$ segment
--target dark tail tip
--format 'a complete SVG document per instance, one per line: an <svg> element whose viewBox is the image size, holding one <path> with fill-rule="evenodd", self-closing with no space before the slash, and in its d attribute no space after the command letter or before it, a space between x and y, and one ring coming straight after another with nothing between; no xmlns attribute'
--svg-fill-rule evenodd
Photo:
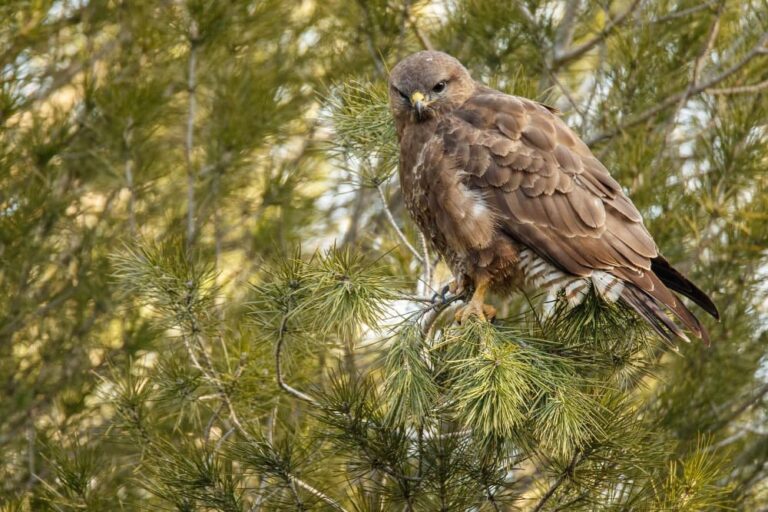
<svg viewBox="0 0 768 512"><path fill-rule="evenodd" d="M651 261L651 269L668 288L681 294L690 299L712 316L719 320L720 316L718 309L708 295L701 290L672 266L663 256L658 256ZM705 330L702 338L706 338L706 332Z"/></svg>

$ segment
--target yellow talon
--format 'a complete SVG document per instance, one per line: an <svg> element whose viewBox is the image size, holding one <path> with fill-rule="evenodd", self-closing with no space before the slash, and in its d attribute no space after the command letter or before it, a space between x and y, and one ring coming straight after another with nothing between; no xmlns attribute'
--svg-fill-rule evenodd
<svg viewBox="0 0 768 512"><path fill-rule="evenodd" d="M467 305L457 310L455 317L456 321L460 324L464 323L473 315L482 321L492 321L495 317L497 313L496 309L492 306L484 303L485 296L489 287L488 282L484 282L478 284L470 301Z"/></svg>

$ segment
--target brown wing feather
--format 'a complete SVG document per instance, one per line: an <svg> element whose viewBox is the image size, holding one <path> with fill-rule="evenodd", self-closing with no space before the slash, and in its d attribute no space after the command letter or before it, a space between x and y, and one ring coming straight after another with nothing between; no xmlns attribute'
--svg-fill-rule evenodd
<svg viewBox="0 0 768 512"><path fill-rule="evenodd" d="M495 214L498 228L508 236L522 243L556 266L578 276L589 276L595 270L606 271L635 286L640 291L625 294L625 300L642 315L659 314L660 309L647 303L652 299L669 308L697 336L707 338L706 332L696 318L670 291L664 283L680 281L676 274L658 263L660 257L654 241L643 225L640 214L602 164L567 126L547 108L530 100L506 95L487 89L482 89L460 109L443 121L438 132L446 137L446 147L460 147L462 141L470 146L462 150L458 163L463 163L463 179L469 189L481 191L489 207ZM656 329L663 327L677 335L667 319L657 319L653 324ZM665 271L660 279L653 273L658 267ZM711 304L695 294L699 303Z"/></svg>

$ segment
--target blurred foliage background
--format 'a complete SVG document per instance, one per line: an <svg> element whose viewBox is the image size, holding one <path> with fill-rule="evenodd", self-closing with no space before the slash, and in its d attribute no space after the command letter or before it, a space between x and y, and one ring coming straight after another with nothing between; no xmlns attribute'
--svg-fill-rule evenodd
<svg viewBox="0 0 768 512"><path fill-rule="evenodd" d="M763 509L768 507L767 349L768 301L768 3L764 0L357 0L163 0L7 0L0 5L0 252L0 507L4 510L654 510ZM663 347L623 312L592 305L542 326L523 297L495 298L507 319L497 326L452 327L429 298L450 277L427 251L403 209L395 177L397 151L386 105L386 73L400 58L425 47L447 51L460 59L480 82L555 105L630 194L666 257L715 298L723 321L708 323L714 343Z"/></svg>

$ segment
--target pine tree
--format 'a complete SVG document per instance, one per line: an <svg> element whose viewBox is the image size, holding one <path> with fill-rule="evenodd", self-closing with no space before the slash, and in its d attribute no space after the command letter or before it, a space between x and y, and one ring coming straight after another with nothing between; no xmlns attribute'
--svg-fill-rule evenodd
<svg viewBox="0 0 768 512"><path fill-rule="evenodd" d="M756 510L767 505L768 438L763 430L766 287L768 119L768 6L763 2L633 0L611 3L567 0L506 2L500 0L312 2L187 0L172 2L11 1L0 7L0 261L0 363L4 380L0 419L2 510L530 510ZM494 299L502 314L498 322L455 325L452 312L464 298L440 292L449 274L406 216L396 180L397 150L387 104L386 73L403 55L428 47L455 54L485 84L555 105L628 190L663 252L715 298L724 320L709 325L714 345L665 345L631 311L590 298L581 306L544 315L536 291Z"/></svg>

